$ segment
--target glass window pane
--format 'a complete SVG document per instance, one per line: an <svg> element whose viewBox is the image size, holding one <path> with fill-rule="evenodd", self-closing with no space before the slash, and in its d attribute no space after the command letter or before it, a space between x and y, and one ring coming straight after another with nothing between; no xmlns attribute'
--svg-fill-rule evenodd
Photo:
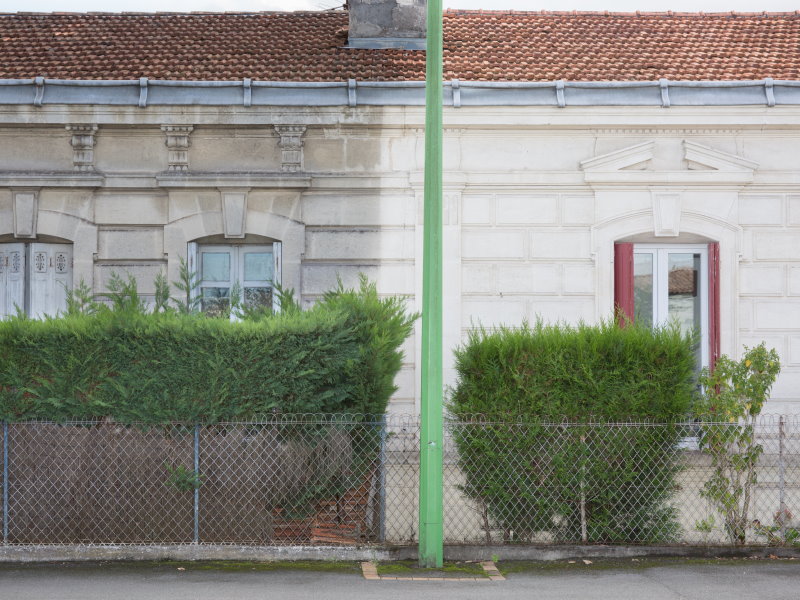
<svg viewBox="0 0 800 600"><path fill-rule="evenodd" d="M268 287L244 287L244 304L251 308L266 306L272 308L272 288Z"/></svg>
<svg viewBox="0 0 800 600"><path fill-rule="evenodd" d="M202 281L230 281L230 261L231 263L230 253L226 252L201 252L202 276Z"/></svg>
<svg viewBox="0 0 800 600"><path fill-rule="evenodd" d="M653 326L653 263L654 255L650 253L634 253L634 314L636 320L648 326Z"/></svg>
<svg viewBox="0 0 800 600"><path fill-rule="evenodd" d="M272 253L268 252L246 252L244 255L244 281L272 281L273 275L273 260Z"/></svg>
<svg viewBox="0 0 800 600"><path fill-rule="evenodd" d="M202 287L201 306L201 310L210 316L218 316L227 315L229 310L229 295L230 289L221 287Z"/></svg>
<svg viewBox="0 0 800 600"><path fill-rule="evenodd" d="M686 253L668 253L668 313L670 321L676 321L684 332L699 331L701 326L701 307L699 290L700 254Z"/></svg>

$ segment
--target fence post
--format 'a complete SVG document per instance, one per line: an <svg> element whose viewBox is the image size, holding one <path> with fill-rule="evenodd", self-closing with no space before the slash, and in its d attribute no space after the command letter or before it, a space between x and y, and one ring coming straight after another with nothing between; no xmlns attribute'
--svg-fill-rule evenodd
<svg viewBox="0 0 800 600"><path fill-rule="evenodd" d="M586 434L580 436L584 456L581 462L580 487L580 506L581 528L581 537L582 543L587 544L588 542L587 520L586 507L586 493L585 489L586 481L586 465L588 450L586 442Z"/></svg>
<svg viewBox="0 0 800 600"><path fill-rule="evenodd" d="M199 445L200 425L196 423L194 430L193 448L194 466L194 487L193 510L193 543L199 544L199 484Z"/></svg>
<svg viewBox="0 0 800 600"><path fill-rule="evenodd" d="M786 540L786 521L785 484L785 419L784 415L780 415L779 420L779 511L780 519L779 519L781 539Z"/></svg>
<svg viewBox="0 0 800 600"><path fill-rule="evenodd" d="M8 545L9 515L9 437L8 422L4 420L2 425L3 435L3 543Z"/></svg>
<svg viewBox="0 0 800 600"><path fill-rule="evenodd" d="M385 542L386 517L386 450L387 428L387 421L385 413L381 418L380 425L380 443L379 468L379 542Z"/></svg>

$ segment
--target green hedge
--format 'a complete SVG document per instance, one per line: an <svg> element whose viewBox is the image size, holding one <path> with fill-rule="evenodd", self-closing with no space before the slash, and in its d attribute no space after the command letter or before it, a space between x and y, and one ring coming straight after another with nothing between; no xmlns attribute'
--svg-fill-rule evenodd
<svg viewBox="0 0 800 600"><path fill-rule="evenodd" d="M455 439L466 476L465 492L482 503L496 526L506 531L509 539L528 539L544 533L560 541L580 541L583 523L589 542L655 542L672 540L678 527L668 501L675 487L677 444L683 432L671 424L687 416L695 391L693 339L671 328L653 330L636 324L621 328L609 322L595 326L526 326L520 329L476 330L456 355L459 380L451 398L450 410L457 419L468 421L476 414L482 415L481 422L454 428ZM589 422L659 422L668 424L660 427L610 427Z"/></svg>
<svg viewBox="0 0 800 600"><path fill-rule="evenodd" d="M374 286L363 280L360 290L336 290L307 312L288 302L283 314L261 316L255 321L233 322L170 310L148 314L138 302L119 303L118 309L92 309L59 318L39 321L18 317L0 322L0 419L16 420L37 419L62 420L110 417L117 421L159 423L174 421L205 422L249 418L268 413L351 413L382 414L394 389L393 381L403 357L398 347L410 333L414 317L406 314L401 299L379 299Z"/></svg>

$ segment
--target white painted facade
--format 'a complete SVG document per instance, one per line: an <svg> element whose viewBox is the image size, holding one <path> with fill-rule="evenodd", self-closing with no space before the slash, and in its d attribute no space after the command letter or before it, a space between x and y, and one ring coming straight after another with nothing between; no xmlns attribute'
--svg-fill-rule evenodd
<svg viewBox="0 0 800 600"><path fill-rule="evenodd" d="M565 106L465 106L445 108L444 240L446 382L453 383L451 350L472 325L518 324L524 320L593 321L611 316L613 301L613 243L620 240L651 244L720 243L721 352L732 355L763 340L779 351L784 367L765 412L800 413L800 106ZM144 294L152 294L155 274L165 271L170 281L177 280L179 263L193 243L280 243L281 285L295 289L306 304L342 280L353 285L361 271L377 283L380 293L409 295L413 307L421 293L423 108L418 106L148 106L3 104L0 111L0 254L19 244L69 244L72 283L84 280L97 294L106 291L111 272L134 274ZM418 411L418 336L409 341L392 411Z"/></svg>

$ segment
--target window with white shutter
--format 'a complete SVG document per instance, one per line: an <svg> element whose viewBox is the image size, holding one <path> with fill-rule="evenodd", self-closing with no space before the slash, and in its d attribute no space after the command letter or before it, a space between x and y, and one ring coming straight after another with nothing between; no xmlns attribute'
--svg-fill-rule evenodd
<svg viewBox="0 0 800 600"><path fill-rule="evenodd" d="M34 318L57 315L65 310L67 293L72 287L72 273L73 267L72 244L34 243L14 243L0 244L0 318L15 314L19 310Z"/></svg>

